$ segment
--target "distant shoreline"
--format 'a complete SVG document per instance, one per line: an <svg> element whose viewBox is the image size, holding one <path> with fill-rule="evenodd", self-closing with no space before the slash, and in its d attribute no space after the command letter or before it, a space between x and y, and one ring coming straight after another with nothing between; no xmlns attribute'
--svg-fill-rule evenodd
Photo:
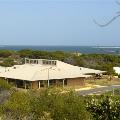
<svg viewBox="0 0 120 120"><path fill-rule="evenodd" d="M114 47L120 47L118 44L118 46L114 45L116 46L106 45L9 45L5 44L7 45L0 45L1 46L52 46L50 47L55 46L59 46L57 47L61 46L59 47L64 46L69 47L73 46L71 47L77 47L75 46L80 47L111 47L109 48Z"/></svg>
<svg viewBox="0 0 120 120"><path fill-rule="evenodd" d="M62 46L61 45L57 46L51 46L45 45L47 46L40 45L42 46L38 45L34 46L36 45L1 45L0 48L0 50L13 50L17 51L25 49L35 50L48 51L60 51L69 52L73 52L73 53L75 52L85 54L118 54L116 55L120 54L120 46L64 46L66 45Z"/></svg>
<svg viewBox="0 0 120 120"><path fill-rule="evenodd" d="M111 48L115 49L114 48L116 49L120 49L120 46L103 46L99 47L92 47L95 48L104 48L106 49L109 48L107 49Z"/></svg>

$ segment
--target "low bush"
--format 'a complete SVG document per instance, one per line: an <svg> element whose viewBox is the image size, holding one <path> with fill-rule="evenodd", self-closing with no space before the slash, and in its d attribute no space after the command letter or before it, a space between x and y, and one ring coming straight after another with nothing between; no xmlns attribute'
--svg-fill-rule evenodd
<svg viewBox="0 0 120 120"><path fill-rule="evenodd" d="M0 79L0 90L11 90L9 89L13 86L9 84L8 84L6 80L2 79Z"/></svg>

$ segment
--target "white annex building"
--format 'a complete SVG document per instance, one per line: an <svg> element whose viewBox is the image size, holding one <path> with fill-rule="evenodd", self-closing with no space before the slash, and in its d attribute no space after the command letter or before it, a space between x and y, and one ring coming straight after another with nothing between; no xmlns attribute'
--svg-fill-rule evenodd
<svg viewBox="0 0 120 120"><path fill-rule="evenodd" d="M119 75L120 75L120 67L113 67L113 69L115 72L116 73Z"/></svg>
<svg viewBox="0 0 120 120"><path fill-rule="evenodd" d="M25 59L25 64L21 65L14 65L13 67L9 67L5 68L6 67L0 67L0 77L5 79L9 82L15 83L16 87L31 88L39 88L48 86L49 87L51 85L63 85L73 86L80 85L84 85L84 79L91 76L91 74L102 74L104 71L97 70L81 67L71 65L57 60L38 59L37 59Z"/></svg>

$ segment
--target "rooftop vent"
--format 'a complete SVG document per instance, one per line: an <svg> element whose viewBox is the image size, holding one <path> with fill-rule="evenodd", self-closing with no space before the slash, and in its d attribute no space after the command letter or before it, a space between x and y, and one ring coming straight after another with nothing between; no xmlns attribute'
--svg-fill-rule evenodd
<svg viewBox="0 0 120 120"><path fill-rule="evenodd" d="M16 67L13 67L13 69L16 69Z"/></svg>

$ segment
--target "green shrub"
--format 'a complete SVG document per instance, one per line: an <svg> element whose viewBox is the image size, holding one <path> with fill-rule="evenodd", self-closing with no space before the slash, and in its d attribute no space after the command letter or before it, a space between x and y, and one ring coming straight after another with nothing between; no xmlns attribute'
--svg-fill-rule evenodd
<svg viewBox="0 0 120 120"><path fill-rule="evenodd" d="M0 79L0 89L3 90L9 90L12 86L13 85L8 84L6 80L2 79Z"/></svg>
<svg viewBox="0 0 120 120"><path fill-rule="evenodd" d="M78 96L73 92L68 93L64 94L59 91L55 90L50 91L50 90L46 91L45 91L39 94L39 97L35 98L35 100L33 100L32 105L33 108L31 109L34 109L34 113L35 117L38 117L35 119L39 119L40 115L45 117L45 113L47 113L48 117L54 120L89 120L90 116L88 112L86 110L85 105L83 100L84 99Z"/></svg>
<svg viewBox="0 0 120 120"><path fill-rule="evenodd" d="M17 120L20 119L24 119L22 118L30 116L30 110L31 106L30 105L30 101L32 97L32 95L30 99L30 95L28 93L20 92L14 92L10 97L7 102L3 105L2 104L3 115L5 118Z"/></svg>
<svg viewBox="0 0 120 120"><path fill-rule="evenodd" d="M6 67L10 67L14 65L15 64L13 59L11 58L7 58L5 59L4 59L3 63L0 64L2 66Z"/></svg>
<svg viewBox="0 0 120 120"><path fill-rule="evenodd" d="M87 98L87 105L86 103L87 107L86 105L88 111L90 112L93 117L92 119L95 120L119 120L120 118L120 96L114 96L116 97L108 96L96 96L98 97L94 96L96 97Z"/></svg>
<svg viewBox="0 0 120 120"><path fill-rule="evenodd" d="M54 90L45 90L46 91L36 92L32 91L28 92L16 92L12 94L8 101L3 106L2 104L3 112L3 116L5 116L10 119L14 119L14 120L26 118L26 119L39 120L44 120L44 119L48 120L52 119L50 120L89 120L90 116L90 115L86 110L85 105L83 99L72 92L64 94L60 93L60 91Z"/></svg>

